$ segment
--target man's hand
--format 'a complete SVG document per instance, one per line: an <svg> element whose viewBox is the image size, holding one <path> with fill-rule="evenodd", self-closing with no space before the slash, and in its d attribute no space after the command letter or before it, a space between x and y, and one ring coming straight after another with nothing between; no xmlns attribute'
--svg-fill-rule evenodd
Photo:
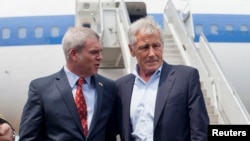
<svg viewBox="0 0 250 141"><path fill-rule="evenodd" d="M13 131L9 124L5 123L1 123L3 124L0 124L0 141L14 141L14 136L15 136Z"/></svg>

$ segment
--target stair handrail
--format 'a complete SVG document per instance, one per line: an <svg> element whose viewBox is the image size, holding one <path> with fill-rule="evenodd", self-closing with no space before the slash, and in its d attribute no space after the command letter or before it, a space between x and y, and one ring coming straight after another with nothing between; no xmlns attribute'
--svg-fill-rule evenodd
<svg viewBox="0 0 250 141"><path fill-rule="evenodd" d="M234 116L233 117L231 112L227 111L221 101L217 102L218 101L217 97L222 98L220 93L223 91L218 91L218 87L220 86L216 83L218 83L216 79L217 79L211 71L207 70L208 64L205 65L206 61L205 63L200 57L199 52L198 54L198 49L193 41L192 37L188 34L185 28L184 24L176 10L171 0L169 0L164 10L164 21L168 23L165 25L171 25L168 27L170 31L178 36L179 42L185 47L179 47L179 49L181 49L185 50L185 58L189 58L191 65L197 67L205 84L206 89L208 90L208 94L212 95L213 104L220 110L219 115L219 119L220 119L222 123L230 124L239 123L249 124L249 116L244 108L242 108L241 102L238 101L236 97L238 96L238 95L231 91L233 93L234 97L232 101L234 106L236 106L235 110L233 115L242 116L240 117L242 118L239 122L239 118L235 119L235 116ZM225 89L229 89L228 85L224 85ZM224 75L219 77L224 77ZM230 90L227 91L230 92Z"/></svg>
<svg viewBox="0 0 250 141"><path fill-rule="evenodd" d="M186 65L194 66L195 67L199 70L201 78L208 92L208 94L213 93L214 93L214 86L212 80L213 79L203 79L208 77L208 75L205 68L202 64L196 51L195 50L195 46L190 35L186 30L182 20L179 15L179 14L175 8L171 0L169 0L165 7L164 12L164 22L166 23L164 28L169 28L168 30L170 31L174 38L177 43L178 48L180 51L183 58L186 63Z"/></svg>
<svg viewBox="0 0 250 141"><path fill-rule="evenodd" d="M125 2L123 1L125 0L119 0L119 7L117 9L117 23L118 33L121 49L122 54L124 62L125 68L126 73L131 73L133 69L133 62L136 62L131 57L130 52L128 46L128 42L127 31L131 23L129 17Z"/></svg>
<svg viewBox="0 0 250 141"><path fill-rule="evenodd" d="M216 91L218 92L213 94L216 94L213 96L214 98L219 111L222 115L224 118L228 120L227 123L232 124L236 123L238 124L242 123L245 124L245 123L249 124L250 122L250 118L249 114L239 96L239 95L230 82L226 77L224 74L225 74L221 68L220 64L219 64L215 54L212 49L204 34L202 33L201 32L199 39L199 46L198 53L207 70L213 77L214 75L214 80L213 80L216 86ZM239 113L235 113L235 111L239 111Z"/></svg>

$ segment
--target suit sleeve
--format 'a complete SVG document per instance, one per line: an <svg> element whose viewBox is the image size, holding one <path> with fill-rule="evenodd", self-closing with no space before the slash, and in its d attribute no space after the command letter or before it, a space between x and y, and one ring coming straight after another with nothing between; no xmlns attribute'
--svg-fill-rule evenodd
<svg viewBox="0 0 250 141"><path fill-rule="evenodd" d="M113 109L110 117L107 123L106 128L106 137L105 141L116 141L116 132L115 117L115 113Z"/></svg>
<svg viewBox="0 0 250 141"><path fill-rule="evenodd" d="M19 141L29 141L34 140L38 141L41 140L40 137L42 128L43 120L43 111L41 99L39 94L37 90L37 87L35 81L31 82L29 87L28 98L24 106L22 115L21 120L20 126L19 135L20 136Z"/></svg>
<svg viewBox="0 0 250 141"><path fill-rule="evenodd" d="M112 81L112 84L110 84L108 89L110 90L109 94L112 95L112 103L109 103L113 105L112 106L111 112L109 118L107 122L105 132L106 130L105 137L105 141L116 141L116 130L115 115L116 114L115 111L115 103L116 89L114 81Z"/></svg>
<svg viewBox="0 0 250 141"><path fill-rule="evenodd" d="M191 72L189 85L188 100L188 105L190 121L191 135L191 141L207 141L208 129L209 119L205 103L203 94L201 88L199 77L199 73L197 69L193 69L195 70Z"/></svg>

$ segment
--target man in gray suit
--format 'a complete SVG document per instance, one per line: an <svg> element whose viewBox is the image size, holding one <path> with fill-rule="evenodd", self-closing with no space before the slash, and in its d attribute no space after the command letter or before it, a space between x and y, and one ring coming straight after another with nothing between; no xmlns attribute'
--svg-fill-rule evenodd
<svg viewBox="0 0 250 141"><path fill-rule="evenodd" d="M19 130L20 141L115 141L115 135L109 130L112 125L111 114L115 98L115 82L97 74L100 63L102 59L102 46L99 35L90 28L78 27L73 27L68 29L63 38L62 45L66 60L66 64L60 71L48 76L36 79L31 82L29 87L28 98L24 106L20 126L20 132ZM87 119L87 128L82 126L83 122L78 113L74 99L75 99L77 89L77 85L76 84L79 78L84 78L84 84L79 84L78 88L82 88L83 92L82 94L85 99L87 108L85 112ZM88 133L85 135L85 131L88 131Z"/></svg>
<svg viewBox="0 0 250 141"><path fill-rule="evenodd" d="M133 22L128 31L129 47L131 55L137 59L137 66L133 73L127 75L117 80L117 92L116 105L118 133L119 133L122 141L207 141L209 119L200 85L198 70L192 67L181 65L171 65L163 60L164 40L163 34L159 25L151 17L145 17Z"/></svg>

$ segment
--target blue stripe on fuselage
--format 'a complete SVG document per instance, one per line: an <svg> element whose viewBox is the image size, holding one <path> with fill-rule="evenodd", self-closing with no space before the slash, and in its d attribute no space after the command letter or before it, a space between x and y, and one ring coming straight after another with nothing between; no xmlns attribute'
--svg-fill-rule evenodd
<svg viewBox="0 0 250 141"><path fill-rule="evenodd" d="M75 22L74 23L75 16L73 15L54 15L52 16L38 16L16 17L12 17L0 18L0 30L1 34L0 39L0 47L3 46L13 46L32 45L39 45L56 44L60 44L63 36L69 26L74 26ZM153 16L160 25L163 26L163 15L161 14L151 14L149 15ZM35 28L37 27L41 27L43 28L43 32L42 36L38 38L36 37L35 36ZM20 28L24 28L28 30L27 31L25 38L20 38ZM52 27L58 27L59 31L59 34L55 37L52 36ZM3 39L4 30L6 31L6 29L9 29L10 33L9 32L9 37Z"/></svg>
<svg viewBox="0 0 250 141"><path fill-rule="evenodd" d="M193 14L192 17L193 15L194 30L197 31L196 26L197 28L197 25L201 27L202 25L202 30L206 37L209 42L250 42L250 15L239 15L219 14ZM199 39L198 33L196 32L194 41L195 39L196 43Z"/></svg>
<svg viewBox="0 0 250 141"><path fill-rule="evenodd" d="M0 18L0 46L10 46L33 45L59 44L60 44L63 36L68 27L74 26L75 16L73 15L55 15L51 16L39 16L17 17L5 17ZM250 24L250 15L225 15L219 14L221 15L213 14L193 14L193 21L194 25L202 25L202 30L206 36L209 42L250 42L250 30L249 32ZM154 17L157 22L163 27L163 14L148 14ZM43 28L43 32L41 37L35 37L35 30L38 26ZM25 28L27 31L24 38L20 38L20 33L20 28ZM217 25L218 28L215 34L211 32L211 25ZM52 29L54 26L59 30L56 36L53 36ZM232 32L225 30L227 25L231 25L233 28ZM198 34L195 34L195 41L198 41ZM242 24L246 28L242 32ZM194 27L195 31L197 29Z"/></svg>
<svg viewBox="0 0 250 141"><path fill-rule="evenodd" d="M9 46L28 45L33 45L54 44L60 44L63 36L68 27L73 26L74 26L74 15L55 15L53 16L39 16L17 17L12 17L0 18L0 27L1 31L0 42L0 46ZM40 27L43 29L41 37L35 37L35 28L38 28L36 27ZM27 32L26 33L24 38L18 38L20 37L22 33L21 34L19 28L25 28ZM52 30L53 32L53 28L59 29L56 31L56 35L53 35Z"/></svg>

